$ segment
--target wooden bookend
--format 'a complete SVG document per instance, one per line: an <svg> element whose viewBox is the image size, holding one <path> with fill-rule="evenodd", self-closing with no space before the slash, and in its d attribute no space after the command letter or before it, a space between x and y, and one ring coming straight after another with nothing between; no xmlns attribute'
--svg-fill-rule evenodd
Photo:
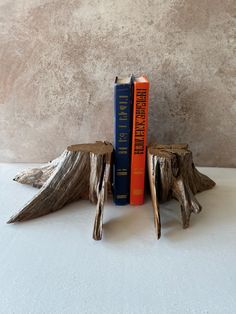
<svg viewBox="0 0 236 314"><path fill-rule="evenodd" d="M94 240L100 240L102 236L103 213L104 203L107 197L108 182L110 177L111 159L113 148L112 144L105 142L98 142L91 144L82 144L69 146L58 158L41 167L23 171L17 175L14 180L24 184L28 184L41 189L38 193L15 215L7 222L12 223L24 221L45 215L58 210L67 204L80 199L88 199L93 203L97 203L93 234Z"/></svg>
<svg viewBox="0 0 236 314"><path fill-rule="evenodd" d="M215 182L213 181L205 175L201 174L195 167L192 156L192 152L188 148L188 144L162 145L158 145L154 144L149 146L147 151L148 157L148 170L151 194L154 212L154 219L157 237L159 239L161 235L161 225L159 209L159 203L164 202L172 198L176 199L180 203L181 209L183 228L189 227L190 216L192 212L197 213L201 212L201 206L194 195L199 192L209 189L215 186Z"/></svg>

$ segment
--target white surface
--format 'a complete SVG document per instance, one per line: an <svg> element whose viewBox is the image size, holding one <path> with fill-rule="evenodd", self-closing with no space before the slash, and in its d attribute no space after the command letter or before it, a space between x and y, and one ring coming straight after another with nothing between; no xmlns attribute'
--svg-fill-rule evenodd
<svg viewBox="0 0 236 314"><path fill-rule="evenodd" d="M36 193L36 189L16 183L12 179L16 172L32 165L16 164L11 165L0 164L0 200L1 204L0 227L0 313L15 313L19 314L36 313L101 314L124 313L130 314L207 313L220 314L236 313L236 207L235 203L236 187L236 169L201 168L202 172L207 174L216 181L217 185L214 189L198 194L197 198L203 206L203 211L198 215L191 217L191 227L185 231L181 228L179 207L174 200L161 206L162 228L162 237L159 242L155 238L151 201L140 207L114 207L111 202L105 208L105 224L103 241L97 242L91 240L95 207L85 201L77 202L56 213L24 223L13 225L5 224L9 217L13 214Z"/></svg>

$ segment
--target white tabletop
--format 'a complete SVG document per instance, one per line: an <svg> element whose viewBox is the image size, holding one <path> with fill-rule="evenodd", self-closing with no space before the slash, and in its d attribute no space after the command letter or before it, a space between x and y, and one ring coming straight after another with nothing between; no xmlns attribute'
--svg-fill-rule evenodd
<svg viewBox="0 0 236 314"><path fill-rule="evenodd" d="M198 215L192 215L189 229L182 231L179 206L175 200L161 205L162 237L158 242L155 237L152 208L150 200L146 201L145 205L136 207L131 206L115 207L110 200L105 208L103 241L92 241L92 233L95 207L86 201L76 202L53 214L27 222L11 225L4 223L38 191L34 188L17 183L11 180L19 170L32 166L28 164L0 164L0 203L1 207L0 224L0 313L32 314L55 313L127 314L210 313L215 314L236 313L236 169L201 168L202 172L210 176L217 183L216 188L196 195L204 210Z"/></svg>

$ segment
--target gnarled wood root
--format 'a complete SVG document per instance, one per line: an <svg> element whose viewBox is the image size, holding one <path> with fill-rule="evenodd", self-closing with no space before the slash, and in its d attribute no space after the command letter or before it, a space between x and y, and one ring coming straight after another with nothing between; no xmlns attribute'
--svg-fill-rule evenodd
<svg viewBox="0 0 236 314"><path fill-rule="evenodd" d="M27 220L42 216L58 210L67 204L80 199L88 199L93 203L97 203L96 215L94 225L93 238L99 241L102 237L102 223L104 203L107 197L107 190L110 173L111 155L114 147L109 143L105 142L97 142L93 144L82 144L69 146L60 157L45 165L40 168L36 168L24 171L18 174L13 180L40 188L39 192L15 215L7 223L13 223Z"/></svg>
<svg viewBox="0 0 236 314"><path fill-rule="evenodd" d="M201 210L201 206L194 195L199 192L212 188L216 183L205 175L200 173L195 167L192 156L192 152L188 149L188 145L184 144L166 145L154 145L156 144L148 146L148 168L150 187L152 200L154 211L154 219L157 237L159 239L161 235L161 225L159 209L159 202L164 202L174 197L180 203L181 209L183 228L189 227L190 217L191 213L199 213Z"/></svg>

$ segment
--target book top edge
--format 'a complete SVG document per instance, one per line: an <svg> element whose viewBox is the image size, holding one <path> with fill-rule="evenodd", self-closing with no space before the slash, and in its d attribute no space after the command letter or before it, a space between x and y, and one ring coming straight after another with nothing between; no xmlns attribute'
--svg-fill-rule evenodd
<svg viewBox="0 0 236 314"><path fill-rule="evenodd" d="M134 80L135 82L144 83L148 83L149 82L146 76L142 76L138 77L135 77Z"/></svg>
<svg viewBox="0 0 236 314"><path fill-rule="evenodd" d="M115 84L119 85L120 84L130 84L132 80L135 84L135 82L140 83L149 83L149 82L146 76L144 75L140 76L136 76L133 75L126 77L120 77L116 76L115 83Z"/></svg>
<svg viewBox="0 0 236 314"><path fill-rule="evenodd" d="M121 77L116 77L115 82L117 84L129 84L131 81L131 76L127 77L123 77L119 78Z"/></svg>

